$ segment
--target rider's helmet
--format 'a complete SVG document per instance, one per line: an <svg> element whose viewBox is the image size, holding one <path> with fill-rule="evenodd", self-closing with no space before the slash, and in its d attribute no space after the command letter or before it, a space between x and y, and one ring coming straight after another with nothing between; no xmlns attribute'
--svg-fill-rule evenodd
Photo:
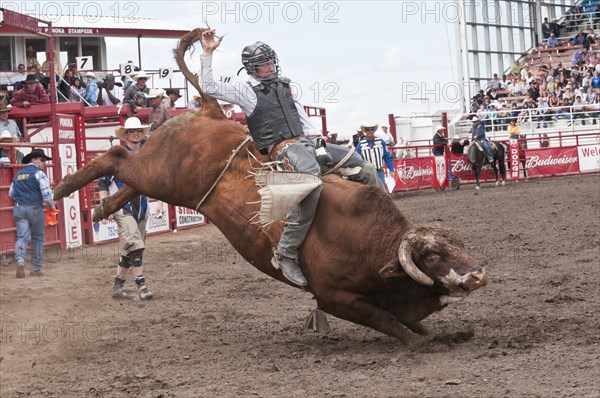
<svg viewBox="0 0 600 398"><path fill-rule="evenodd" d="M273 49L267 44L260 42L255 43L247 46L243 49L241 59L242 57L242 63L248 74L263 82L267 83L273 81L278 77L280 72L277 55ZM261 77L257 76L257 67L268 63L273 62L274 73L270 75Z"/></svg>

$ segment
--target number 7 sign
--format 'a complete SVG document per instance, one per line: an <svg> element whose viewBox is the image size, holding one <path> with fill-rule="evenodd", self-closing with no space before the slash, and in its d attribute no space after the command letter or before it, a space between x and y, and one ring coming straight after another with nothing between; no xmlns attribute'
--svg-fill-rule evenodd
<svg viewBox="0 0 600 398"><path fill-rule="evenodd" d="M93 57L91 56L83 56L79 57L76 57L76 63L78 71L84 71L93 70Z"/></svg>

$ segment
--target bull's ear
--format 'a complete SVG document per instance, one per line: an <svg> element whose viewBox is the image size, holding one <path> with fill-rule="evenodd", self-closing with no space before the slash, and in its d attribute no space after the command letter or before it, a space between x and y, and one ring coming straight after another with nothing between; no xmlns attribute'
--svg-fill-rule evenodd
<svg viewBox="0 0 600 398"><path fill-rule="evenodd" d="M406 277L406 273L401 269L398 259L395 259L391 261L378 271L379 276L383 279L399 278Z"/></svg>

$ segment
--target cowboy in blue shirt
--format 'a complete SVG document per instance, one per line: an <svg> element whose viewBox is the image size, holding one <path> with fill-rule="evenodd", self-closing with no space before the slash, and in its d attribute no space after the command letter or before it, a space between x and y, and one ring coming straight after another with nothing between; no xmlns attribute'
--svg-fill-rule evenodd
<svg viewBox="0 0 600 398"><path fill-rule="evenodd" d="M476 140L476 139L481 141L485 152L490 162L493 162L493 157L489 145L485 136L485 127L480 122L479 117L472 118L473 126L471 130L472 140Z"/></svg>
<svg viewBox="0 0 600 398"><path fill-rule="evenodd" d="M42 149L35 149L23 158L23 163L28 165L17 173L13 179L9 191L9 195L14 202L13 214L17 235L15 250L15 260L17 264L16 278L25 278L25 266L27 243L31 234L32 257L31 276L41 276L42 272L45 237L45 217L43 209L43 201L47 203L50 208L54 208L53 192L50 188L49 181L44 171L46 167L45 162L52 159L46 155Z"/></svg>
<svg viewBox="0 0 600 398"><path fill-rule="evenodd" d="M392 157L387 149L386 143L381 139L375 136L375 132L379 125L373 123L360 126L366 135L359 142L356 148L356 152L365 160L371 163L375 166L378 175L383 184L383 189L387 191L386 187L385 176L383 169L385 163L390 171L390 176L395 177L395 169Z"/></svg>

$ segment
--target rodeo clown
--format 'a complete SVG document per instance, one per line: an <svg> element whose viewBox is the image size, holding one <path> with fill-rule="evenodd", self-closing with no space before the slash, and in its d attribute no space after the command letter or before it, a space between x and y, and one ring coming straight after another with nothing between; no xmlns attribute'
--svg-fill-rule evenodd
<svg viewBox="0 0 600 398"><path fill-rule="evenodd" d="M121 248L121 256L119 260L112 290L112 297L116 299L135 299L134 295L128 292L124 285L127 272L131 268L138 291L139 298L143 300L152 298L153 294L146 285L143 273L143 253L145 248L146 224L148 216L148 199L143 193L125 204L122 209L112 215L118 226L119 243ZM133 152L138 152L143 144L142 140L150 129L150 125L142 125L138 117L131 117L126 120L124 126L116 127L116 134L125 144L126 149ZM101 200L115 193L124 186L123 182L112 176L98 178L99 188L99 195Z"/></svg>
<svg viewBox="0 0 600 398"><path fill-rule="evenodd" d="M247 84L238 85L214 81L212 69L212 54L219 46L224 37L215 38L215 29L203 32L201 42L204 52L200 57L202 66L198 74L205 93L215 98L240 106L246 117L251 136L258 150L265 155L270 154L272 159L289 162L295 171L320 177L323 165L331 166L336 164L348 154L349 149L338 145L327 144L327 154L317 159L315 144L307 135L321 135L311 123L302 106L293 96L290 86L290 80L280 76L277 54L270 46L261 42L257 42L244 48L241 55L243 67L250 76ZM318 186L301 201L299 205L289 212L286 222L272 262L281 269L284 276L291 282L299 286L306 286L308 282L299 266L298 251L303 243L311 225L322 188ZM379 184L374 168L354 153L336 172L354 181L374 185Z"/></svg>
<svg viewBox="0 0 600 398"><path fill-rule="evenodd" d="M365 135L359 142L356 148L358 154L359 154L367 161L375 166L379 178L385 186L385 174L383 168L385 163L390 171L390 176L395 177L395 169L392 157L387 149L386 143L380 138L374 135L378 128L378 124L373 123L361 124L361 128Z"/></svg>

